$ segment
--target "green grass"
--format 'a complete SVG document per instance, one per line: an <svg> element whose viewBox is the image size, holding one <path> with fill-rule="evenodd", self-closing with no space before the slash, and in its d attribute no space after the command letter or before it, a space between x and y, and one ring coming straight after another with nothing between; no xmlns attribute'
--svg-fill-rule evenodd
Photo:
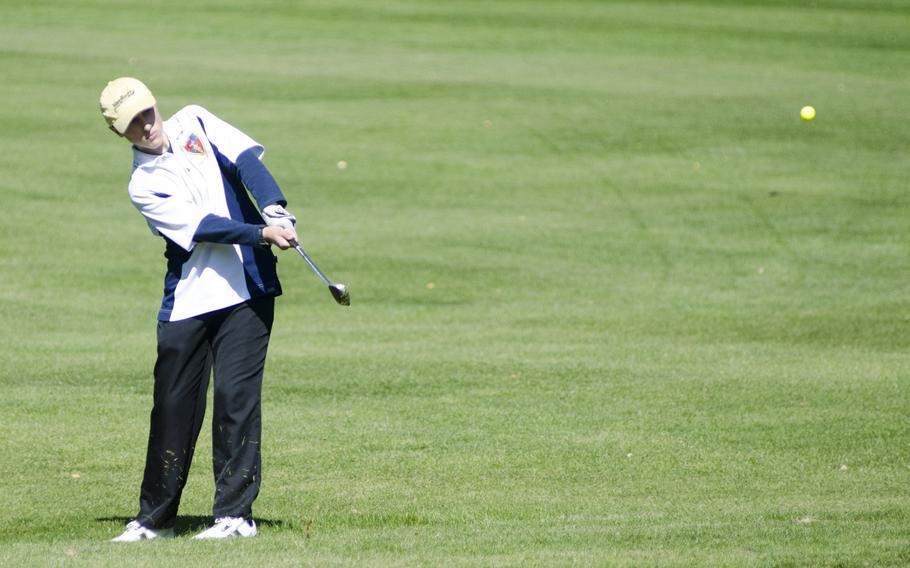
<svg viewBox="0 0 910 568"><path fill-rule="evenodd" d="M21 566L228 565L295 566L902 566L910 564L910 425L907 182L910 4L899 0L618 2L517 0L440 2L74 1L0 3L0 173L5 215L0 228L0 431L0 564ZM266 162L288 195L308 250L333 279L350 284L353 306L339 309L302 261L281 253L283 286L265 381L264 489L255 507L262 535L249 541L198 544L186 538L207 523L213 492L208 434L203 432L173 541L118 547L107 542L136 511L151 397L155 317L164 270L161 241L152 237L126 197L129 148L107 132L95 105L105 81L128 73L148 82L166 115L194 102L238 125L267 147ZM802 123L798 112L807 103L819 110L814 123Z"/></svg>

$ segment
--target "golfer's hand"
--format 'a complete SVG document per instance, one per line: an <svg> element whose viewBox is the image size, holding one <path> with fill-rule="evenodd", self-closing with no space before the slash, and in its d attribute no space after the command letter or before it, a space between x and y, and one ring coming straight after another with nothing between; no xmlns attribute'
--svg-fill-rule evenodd
<svg viewBox="0 0 910 568"><path fill-rule="evenodd" d="M267 226L262 229L262 236L268 243L276 245L280 250L285 250L292 247L291 241L297 241L297 236L296 232L293 228L289 228L279 225Z"/></svg>
<svg viewBox="0 0 910 568"><path fill-rule="evenodd" d="M281 226L293 229L296 224L297 220L295 216L278 204L272 204L262 209L262 216L267 225L272 226Z"/></svg>

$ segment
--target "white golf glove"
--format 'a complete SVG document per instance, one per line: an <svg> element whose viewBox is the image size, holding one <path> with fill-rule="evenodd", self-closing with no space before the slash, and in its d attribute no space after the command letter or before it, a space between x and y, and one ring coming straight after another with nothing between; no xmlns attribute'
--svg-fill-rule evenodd
<svg viewBox="0 0 910 568"><path fill-rule="evenodd" d="M267 225L272 226L281 226L289 229L293 229L297 221L296 217L278 204L273 204L265 207L262 211L263 218Z"/></svg>

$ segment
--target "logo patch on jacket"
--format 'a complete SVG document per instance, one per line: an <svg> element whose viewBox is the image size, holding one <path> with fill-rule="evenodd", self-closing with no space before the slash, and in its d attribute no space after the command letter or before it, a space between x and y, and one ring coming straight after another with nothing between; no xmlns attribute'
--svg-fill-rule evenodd
<svg viewBox="0 0 910 568"><path fill-rule="evenodd" d="M194 134L190 134L184 147L184 150L192 154L204 155L205 151L204 147L200 139Z"/></svg>

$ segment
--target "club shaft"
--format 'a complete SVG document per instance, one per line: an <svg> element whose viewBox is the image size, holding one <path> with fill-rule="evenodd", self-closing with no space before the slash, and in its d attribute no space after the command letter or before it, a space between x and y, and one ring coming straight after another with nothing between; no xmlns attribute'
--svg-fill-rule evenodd
<svg viewBox="0 0 910 568"><path fill-rule="evenodd" d="M332 282L326 277L314 262L310 258L305 252L299 244L296 241L292 243L295 249L313 270L322 280L327 286L331 286Z"/></svg>

